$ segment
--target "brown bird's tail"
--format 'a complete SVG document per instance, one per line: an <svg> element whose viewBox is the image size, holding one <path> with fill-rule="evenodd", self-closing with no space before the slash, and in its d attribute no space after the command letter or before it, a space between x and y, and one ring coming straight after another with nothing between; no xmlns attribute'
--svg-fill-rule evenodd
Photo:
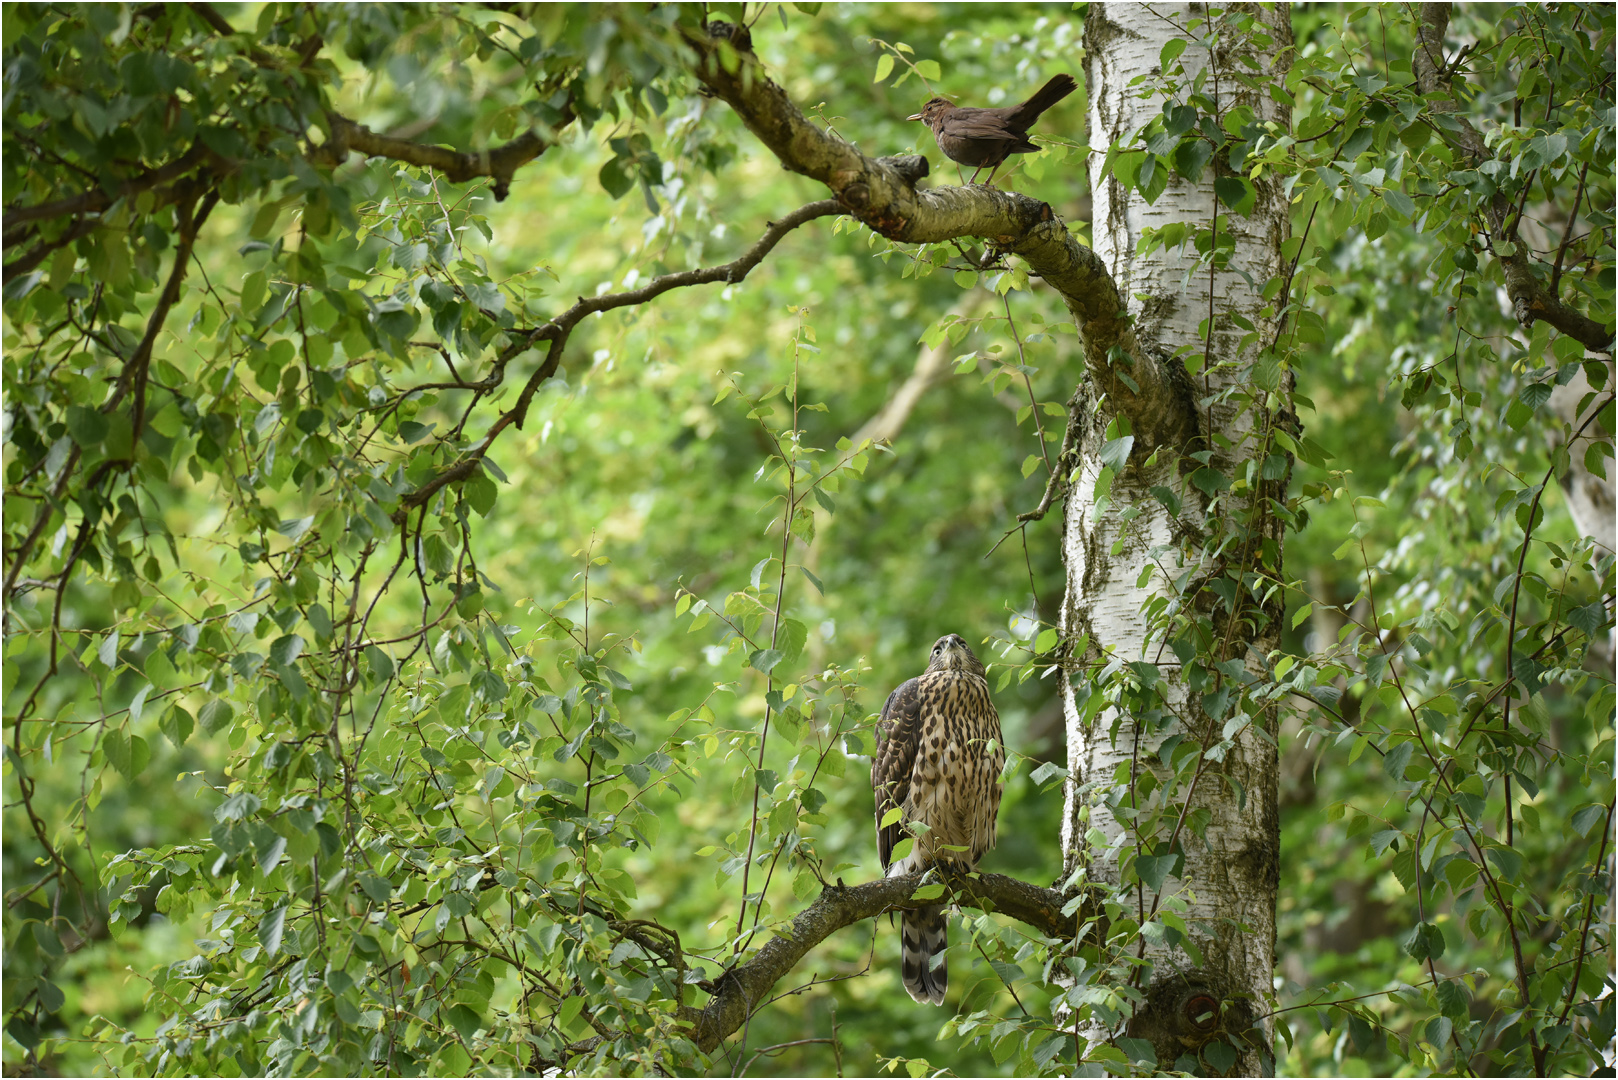
<svg viewBox="0 0 1618 1080"><path fill-rule="evenodd" d="M1010 120L1015 125L1025 130L1033 124L1041 114L1077 89L1077 83L1071 75L1060 74L1053 77L1024 103L1017 107L1015 114Z"/></svg>
<svg viewBox="0 0 1618 1080"><path fill-rule="evenodd" d="M945 951L947 947L947 912L942 904L904 911L901 922L902 956L901 965L902 981L907 992L918 1003L943 1004L948 981Z"/></svg>

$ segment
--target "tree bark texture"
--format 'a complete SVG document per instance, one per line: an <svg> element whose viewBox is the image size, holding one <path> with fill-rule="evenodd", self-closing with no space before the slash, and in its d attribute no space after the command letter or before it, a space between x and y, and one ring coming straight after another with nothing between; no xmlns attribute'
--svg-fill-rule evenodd
<svg viewBox="0 0 1618 1080"><path fill-rule="evenodd" d="M1234 544L1214 554L1202 551L1209 521L1257 505L1254 488L1212 504L1185 479L1200 464L1234 477L1252 452L1254 426L1290 416L1290 375L1258 360L1278 328L1261 314L1263 285L1280 272L1280 245L1287 232L1287 201L1278 187L1259 177L1256 204L1236 218L1215 202L1213 177L1232 175L1228 161L1215 161L1197 184L1174 181L1152 207L1110 178L1094 185L1096 248L1080 246L1046 203L984 186L918 188L929 169L924 158L873 158L810 122L757 62L746 29L716 21L690 37L699 77L790 170L823 182L847 212L884 237L915 244L981 237L1002 254L1015 254L1063 297L1084 342L1085 375L1068 438L1082 448L1063 529L1069 586L1062 621L1070 640L1084 634L1122 659L1163 660L1161 642L1148 646L1141 602L1161 590L1161 581L1135 584L1148 564L1215 579L1233 571L1266 539L1278 553L1281 529L1273 520L1222 531ZM1270 729L1258 735L1249 723L1232 751L1200 780L1192 801L1213 813L1205 848L1187 832L1185 871L1165 891L1194 890L1188 912L1207 963L1193 972L1182 955L1149 954L1158 975L1144 990L1149 1003L1126 1034L1152 1039L1164 1068L1221 1034L1243 1049L1237 1072L1256 1073L1268 1061L1243 1040L1271 996L1278 834L1274 716L1254 718ZM1155 77L1161 46L1194 18L1207 18L1204 6L1091 5L1086 21L1093 147L1126 138L1162 109L1162 99L1127 85L1137 73ZM1286 11L1260 11L1254 35L1217 39L1214 56L1194 43L1181 61L1189 72L1211 69L1201 93L1217 102L1221 116L1240 103L1285 126L1290 118L1266 95L1223 76L1245 57L1242 73L1272 75L1292 37ZM1092 782L1132 763L1129 719L1102 716L1084 725L1070 687L1065 692L1073 773L1062 837L1070 871L1085 860L1085 825ZM1136 257L1142 228L1172 221L1211 222L1235 247L1210 280L1189 248ZM1128 422L1134 452L1117 477L1110 505L1098 511L1094 497L1107 425L1115 417ZM1222 657L1261 671L1279 619L1278 600L1263 631L1224 642ZM1111 842L1123 837L1123 827L1103 804L1090 821ZM1269 386L1248 409L1221 394L1256 381ZM1207 353L1211 370L1192 379L1175 351ZM704 1010L725 1031L746 1009L715 1004ZM1149 492L1154 485L1178 493L1182 511L1171 517ZM1098 880L1117 877L1117 848L1096 860ZM1188 714L1186 736L1202 738L1210 725ZM1284 498L1285 474L1255 493ZM1107 734L1113 719L1123 720L1116 743ZM1186 693L1173 693L1175 706L1190 709ZM1102 154L1095 155L1091 172L1101 175Z"/></svg>
<svg viewBox="0 0 1618 1080"><path fill-rule="evenodd" d="M729 969L706 986L712 997L705 1007L681 1006L680 1018L690 1026L692 1039L702 1051L710 1054L729 1035L742 1028L750 1016L770 1000L773 988L817 945L842 928L890 912L938 903L939 899L915 900L913 895L929 878L928 874L916 873L845 887L841 883L825 888L817 900L776 931L774 937L744 963ZM949 900L964 907L1000 912L1023 922L1055 941L1074 939L1085 922L1096 915L1093 905L1081 899L998 874L980 874L944 878Z"/></svg>
<svg viewBox="0 0 1618 1080"><path fill-rule="evenodd" d="M1062 530L1067 586L1062 617L1064 638L1085 651L1069 655L1069 678L1063 680L1070 771L1062 838L1067 869L1106 885L1120 882L1120 858L1135 852L1137 840L1120 810L1163 795L1137 796L1135 783L1151 769L1172 783L1156 753L1172 733L1206 746L1230 734L1232 714L1210 721L1197 694L1182 686L1176 655L1148 626L1154 597L1172 597L1166 582L1189 574L1184 599L1213 613L1197 581L1216 582L1247 565L1264 540L1280 548L1281 524L1256 510L1265 495L1284 500L1286 477L1210 497L1188 480L1200 466L1237 478L1263 447L1254 438L1265 424L1290 424L1291 375L1261 355L1278 334L1260 291L1283 271L1280 248L1289 230L1288 199L1266 176L1255 179L1256 201L1247 214L1232 213L1215 199L1215 177L1236 175L1220 152L1196 183L1175 176L1153 204L1103 171L1108 146L1139 146L1134 134L1164 109L1163 87L1184 104L1200 72L1200 95L1216 103L1221 120L1240 104L1286 129L1288 110L1234 75L1261 72L1266 80L1280 78L1291 36L1287 9L1249 11L1258 21L1249 35L1221 31L1211 49L1197 42L1210 26L1188 33L1188 22L1210 17L1207 4L1090 4L1084 27L1095 250L1127 300L1144 358L1171 373L1155 385L1167 398L1144 410L1184 414L1188 435L1154 456L1140 438L1099 502L1109 423L1125 409L1092 377L1070 419L1077 460ZM1210 761L1191 783L1190 805L1211 813L1205 839L1175 827L1185 859L1179 876L1164 881L1163 896L1181 895L1182 913L1206 962L1196 967L1182 950L1147 949L1153 973L1142 985L1148 1003L1126 1034L1152 1040L1161 1068L1223 1034L1241 1051L1235 1074L1254 1075L1272 1065L1252 1043L1269 1044L1269 1025L1248 1031L1272 994L1279 845L1274 711L1251 717L1221 761ZM1109 706L1087 717L1083 668L1103 657L1158 665L1173 723L1147 730ZM1212 656L1261 673L1279 636L1279 600L1265 618L1215 620L1223 635ZM1190 245L1139 253L1143 231L1180 221L1234 240L1229 260L1213 270ZM1175 38L1189 38L1176 87L1158 70L1163 45ZM1131 918L1149 918L1160 899L1143 887L1132 894ZM1176 356L1203 356L1201 371L1189 377ZM1173 515L1152 489L1172 491L1180 511ZM1252 398L1220 396L1246 386Z"/></svg>

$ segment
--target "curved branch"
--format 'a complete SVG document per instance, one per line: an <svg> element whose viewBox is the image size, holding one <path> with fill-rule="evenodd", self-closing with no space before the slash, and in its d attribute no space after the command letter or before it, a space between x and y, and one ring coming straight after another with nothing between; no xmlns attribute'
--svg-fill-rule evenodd
<svg viewBox="0 0 1618 1080"><path fill-rule="evenodd" d="M1614 347L1615 326L1599 323L1562 301L1535 273L1534 264L1525 253L1527 247L1516 238L1516 212L1509 198L1497 191L1484 206L1484 213L1495 242L1495 256L1500 263L1516 318L1525 329L1542 320L1593 351L1612 353ZM1453 4L1446 2L1422 3L1417 24L1417 42L1412 61L1418 89L1425 95L1445 95L1432 103L1433 112L1451 115L1456 126L1442 125L1438 128L1445 141L1476 164L1494 158L1483 137L1467 119L1458 115L1459 103L1449 94L1452 71L1444 64L1443 43ZM1511 243L1515 249L1509 256L1498 253L1499 243Z"/></svg>
<svg viewBox="0 0 1618 1080"><path fill-rule="evenodd" d="M1141 346L1117 284L1096 252L1079 244L1047 203L983 185L949 186L918 191L914 184L927 170L908 166L913 159L873 158L815 126L762 70L745 29L717 22L708 24L707 33L688 31L687 41L698 53L695 76L734 109L742 121L788 169L824 183L850 213L882 236L908 243L935 243L963 237L980 238L1002 251L1016 254L1061 295L1079 330L1089 376L1133 425L1138 453L1165 443L1177 444L1194 431L1195 416L1171 369Z"/></svg>
<svg viewBox="0 0 1618 1080"><path fill-rule="evenodd" d="M6 207L4 232L0 234L0 249L11 250L38 238L39 223L64 218L78 218L58 238L41 242L2 268L4 282L33 270L53 252L93 230L100 223L92 218L120 201L159 188L153 210L184 198L185 178L193 175L209 184L238 170L240 163L223 158L198 141L177 158L110 185L103 185L40 204ZM483 175L492 178L495 200L504 201L516 171L554 147L558 133L574 121L571 93L553 107L556 120L542 131L531 130L501 146L482 151L458 151L377 132L329 109L325 114L329 141L309 149L305 158L317 164L335 168L351 151L438 170L451 182L462 183ZM243 37L208 3L192 3L188 7L220 35ZM324 43L317 35L302 44L296 56L305 66ZM260 49L249 47L246 54L262 67L279 68L278 61Z"/></svg>
<svg viewBox="0 0 1618 1080"><path fill-rule="evenodd" d="M773 987L812 949L840 929L888 912L941 903L937 897L919 901L911 898L927 876L919 873L874 881L853 887L829 886L808 906L746 962L715 979L712 999L703 1009L681 1006L681 1019L692 1025L692 1038L704 1053L712 1052L726 1037L739 1029L766 998ZM1072 898L1055 889L1043 888L1000 874L983 874L969 878L956 878L946 883L946 898L962 906L1005 914L1034 928L1045 937L1066 941L1075 938L1081 926L1098 914L1090 902L1082 903L1073 915L1062 915L1063 908Z"/></svg>
<svg viewBox="0 0 1618 1080"><path fill-rule="evenodd" d="M523 425L532 400L539 387L555 374L571 331L587 316L612 309L643 304L672 289L710 283L736 284L744 279L790 231L812 220L845 212L836 200L822 200L803 206L768 226L763 236L737 259L723 265L661 275L640 288L588 298L580 297L577 303L551 321L522 335L499 355L488 378L474 385L479 393L489 393L501 383L508 362L543 340L551 342L545 360L527 379L515 404L498 418L480 442L467 455L402 498L392 517L396 525L445 486L471 477L495 440L507 427Z"/></svg>
<svg viewBox="0 0 1618 1080"><path fill-rule="evenodd" d="M28 235L19 227L34 222L64 216L104 210L116 199L129 197L154 187L174 181L208 159L212 153L198 141L183 155L166 164L146 171L123 182L110 195L104 188L98 187L76 195L32 206L9 208L5 213L7 228L4 238L4 245L10 248Z"/></svg>
<svg viewBox="0 0 1618 1080"><path fill-rule="evenodd" d="M516 170L539 157L556 143L556 134L575 119L570 95L558 109L558 118L548 134L530 131L501 146L485 151L458 151L379 133L334 112L325 113L332 140L310 155L336 165L351 150L371 157L383 157L437 170L452 182L461 183L484 175L495 180L492 188L496 201L504 201Z"/></svg>

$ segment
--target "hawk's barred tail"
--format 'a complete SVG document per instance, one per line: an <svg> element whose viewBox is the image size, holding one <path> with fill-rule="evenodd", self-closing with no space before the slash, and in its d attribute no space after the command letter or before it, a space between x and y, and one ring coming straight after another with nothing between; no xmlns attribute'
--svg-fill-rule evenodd
<svg viewBox="0 0 1618 1080"><path fill-rule="evenodd" d="M947 919L944 905L937 905L904 911L901 921L902 958L901 969L904 988L917 1003L943 1004L947 984L947 966L944 955L947 945Z"/></svg>

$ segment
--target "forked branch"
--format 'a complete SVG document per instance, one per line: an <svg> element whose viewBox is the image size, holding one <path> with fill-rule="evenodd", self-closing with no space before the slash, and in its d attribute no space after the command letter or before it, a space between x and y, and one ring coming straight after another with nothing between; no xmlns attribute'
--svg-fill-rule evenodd
<svg viewBox="0 0 1618 1080"><path fill-rule="evenodd" d="M1194 431L1195 417L1190 398L1170 365L1159 361L1138 340L1122 293L1098 255L1077 241L1046 202L978 184L919 189L914 185L928 170L910 165L916 158L874 158L815 126L764 72L744 28L713 21L705 34L691 32L687 41L697 53L695 76L735 110L741 120L788 169L824 183L848 212L885 238L911 243L939 243L963 237L980 238L1000 252L1017 255L1064 299L1079 331L1090 376L1114 408L1130 418L1138 454L1162 444L1181 445Z"/></svg>

